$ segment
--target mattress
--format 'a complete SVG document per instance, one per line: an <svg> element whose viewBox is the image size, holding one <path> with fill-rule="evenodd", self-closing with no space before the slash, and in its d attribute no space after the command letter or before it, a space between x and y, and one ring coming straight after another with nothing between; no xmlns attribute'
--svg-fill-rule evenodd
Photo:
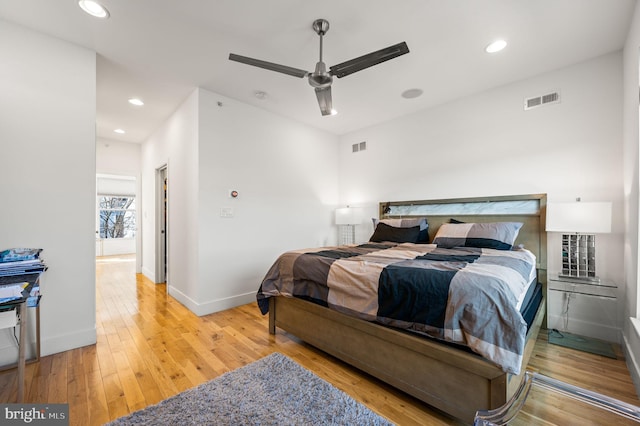
<svg viewBox="0 0 640 426"><path fill-rule="evenodd" d="M521 307L520 311L527 325L528 330L532 324L541 302L543 298L542 284L536 282L535 285L531 285L531 291L527 293L528 297L525 299L525 303Z"/></svg>

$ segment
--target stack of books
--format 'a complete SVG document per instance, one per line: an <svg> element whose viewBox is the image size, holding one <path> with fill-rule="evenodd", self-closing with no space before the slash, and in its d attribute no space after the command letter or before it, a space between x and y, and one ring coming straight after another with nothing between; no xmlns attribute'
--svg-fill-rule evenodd
<svg viewBox="0 0 640 426"><path fill-rule="evenodd" d="M0 304L18 300L27 297L27 306L37 306L40 299L40 290L39 285L33 275L38 275L46 270L47 266L43 259L40 258L41 249L21 248L12 248L0 252ZM29 290L29 296L24 296L23 291L27 288L29 284L34 283Z"/></svg>
<svg viewBox="0 0 640 426"><path fill-rule="evenodd" d="M40 258L41 249L12 248L0 252L0 277L40 273L46 270L47 267L43 259Z"/></svg>

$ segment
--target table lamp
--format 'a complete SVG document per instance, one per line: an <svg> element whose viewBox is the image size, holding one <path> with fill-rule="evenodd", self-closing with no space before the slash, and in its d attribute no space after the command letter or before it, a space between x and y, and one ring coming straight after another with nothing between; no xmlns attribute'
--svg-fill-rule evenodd
<svg viewBox="0 0 640 426"><path fill-rule="evenodd" d="M559 277L599 283L600 279L596 276L595 263L595 233L611 233L611 202L581 202L557 203L547 203L546 232L562 232L562 269Z"/></svg>
<svg viewBox="0 0 640 426"><path fill-rule="evenodd" d="M338 242L340 245L345 244L355 244L355 225L362 223L362 212L360 208L355 208L347 206L348 207L335 209L335 222L338 227L339 238Z"/></svg>

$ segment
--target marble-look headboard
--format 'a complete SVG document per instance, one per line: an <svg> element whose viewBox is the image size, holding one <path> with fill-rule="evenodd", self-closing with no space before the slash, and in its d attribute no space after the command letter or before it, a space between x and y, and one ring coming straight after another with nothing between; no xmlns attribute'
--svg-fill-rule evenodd
<svg viewBox="0 0 640 426"><path fill-rule="evenodd" d="M440 225L448 222L452 218L467 222L522 222L523 224L515 244L521 244L536 255L538 264L538 277L540 281L546 282L547 257L546 218L546 194L528 194L522 195L447 199L433 200L380 202L379 218L425 217L429 225L429 236L432 240Z"/></svg>

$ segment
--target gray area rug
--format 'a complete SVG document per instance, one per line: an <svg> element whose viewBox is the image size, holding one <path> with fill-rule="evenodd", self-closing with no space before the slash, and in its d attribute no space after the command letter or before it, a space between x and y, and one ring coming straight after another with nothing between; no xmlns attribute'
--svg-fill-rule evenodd
<svg viewBox="0 0 640 426"><path fill-rule="evenodd" d="M135 425L338 425L393 425L389 421L376 414L341 391L284 355L279 353L274 353L257 361L233 371L224 374L215 379L109 423L110 426Z"/></svg>

